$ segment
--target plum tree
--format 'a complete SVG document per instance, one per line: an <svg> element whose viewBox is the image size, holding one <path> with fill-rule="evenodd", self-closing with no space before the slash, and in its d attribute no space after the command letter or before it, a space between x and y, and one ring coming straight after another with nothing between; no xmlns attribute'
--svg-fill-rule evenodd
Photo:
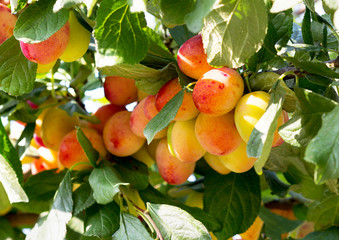
<svg viewBox="0 0 339 240"><path fill-rule="evenodd" d="M138 100L138 90L135 85L135 81L132 79L122 77L118 76L109 76L105 78L104 87L103 85L104 89L105 96L112 104L119 105L125 105L133 102L137 100Z"/></svg>
<svg viewBox="0 0 339 240"><path fill-rule="evenodd" d="M91 36L91 32L90 32L79 23L74 12L70 10L69 17L69 33L70 31L69 41L65 50L60 57L61 60L65 62L72 62L78 59L83 56L86 52L88 48L90 42Z"/></svg>
<svg viewBox="0 0 339 240"><path fill-rule="evenodd" d="M180 70L188 76L197 80L205 73L213 68L207 61L207 56L204 50L201 35L199 34L185 41L181 46L178 51L177 58L178 65Z"/></svg>
<svg viewBox="0 0 339 240"><path fill-rule="evenodd" d="M223 67L225 68L212 69L201 76L194 87L193 94L193 100L196 106L199 111L205 114L214 115L222 115L232 110L236 105L239 100L243 94L244 89L244 85L243 80L239 73L238 73L232 69Z"/></svg>
<svg viewBox="0 0 339 240"><path fill-rule="evenodd" d="M67 23L60 29L50 37L46 40L38 43L27 43L20 41L20 46L23 53L26 58L31 61L40 64L46 65L56 61L60 57L67 47L70 37L69 22L65 22Z"/></svg>
<svg viewBox="0 0 339 240"><path fill-rule="evenodd" d="M66 168L71 168L75 164L82 162L90 162L86 154L80 144L77 138L77 130L73 128L73 130L66 134L62 140L59 149L58 158L61 164ZM102 135L98 133L95 129L87 128L80 128L93 146L93 148L97 150L100 156L98 160L104 159L107 153L102 137ZM79 164L72 169L76 170L80 170L93 167L89 164Z"/></svg>
<svg viewBox="0 0 339 240"><path fill-rule="evenodd" d="M6 40L13 35L13 31L17 18L15 15L11 14L11 10L5 5L1 3L0 4L0 17L1 21L0 28L0 45Z"/></svg>

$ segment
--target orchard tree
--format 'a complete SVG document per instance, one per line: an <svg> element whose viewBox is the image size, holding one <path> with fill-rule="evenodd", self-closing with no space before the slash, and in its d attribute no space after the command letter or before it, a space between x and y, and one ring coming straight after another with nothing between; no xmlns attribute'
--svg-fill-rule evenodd
<svg viewBox="0 0 339 240"><path fill-rule="evenodd" d="M12 0L0 2L0 239L56 240L135 239L183 240L226 239L329 239L339 239L339 105L338 89L339 71L339 4L337 0L274 0L133 0Z"/></svg>

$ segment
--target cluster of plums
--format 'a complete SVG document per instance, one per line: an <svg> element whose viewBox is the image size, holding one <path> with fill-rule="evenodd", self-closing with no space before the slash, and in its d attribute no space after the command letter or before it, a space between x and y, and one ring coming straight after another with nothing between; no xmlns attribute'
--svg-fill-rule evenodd
<svg viewBox="0 0 339 240"><path fill-rule="evenodd" d="M55 64L58 59L60 59L65 62L72 62L83 56L87 50L91 39L91 33L79 23L74 12L70 10L69 15L69 19L65 25L47 39L38 43L29 43L20 41L20 45L22 52L27 59L38 64L37 73L44 73L49 71ZM0 3L0 17L1 21L0 28L0 45L6 40L13 35L13 33L17 19L15 15L11 14L11 10L5 5Z"/></svg>

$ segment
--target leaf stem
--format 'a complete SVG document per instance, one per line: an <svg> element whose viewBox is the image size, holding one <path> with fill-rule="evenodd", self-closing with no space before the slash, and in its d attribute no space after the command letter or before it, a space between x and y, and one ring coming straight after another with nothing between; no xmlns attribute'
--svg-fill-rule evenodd
<svg viewBox="0 0 339 240"><path fill-rule="evenodd" d="M93 166L90 162L77 162L79 163L75 163L74 166L73 164L69 170L72 171L73 171L73 170L76 166L84 164L88 165Z"/></svg>
<svg viewBox="0 0 339 240"><path fill-rule="evenodd" d="M246 84L247 87L249 92L252 92L249 81L249 73L248 72L244 72L244 76Z"/></svg>
<svg viewBox="0 0 339 240"><path fill-rule="evenodd" d="M95 21L89 19L83 12L77 4L75 7L74 7L81 16L86 22L88 25L92 27L92 29L94 28L96 23L95 22ZM94 6L96 2L97 1L94 1ZM93 11L93 10L94 9L90 10Z"/></svg>
<svg viewBox="0 0 339 240"><path fill-rule="evenodd" d="M52 98L55 99L56 98L55 89L55 82L54 77L54 73L52 70L51 77L51 89L52 87L51 92Z"/></svg>

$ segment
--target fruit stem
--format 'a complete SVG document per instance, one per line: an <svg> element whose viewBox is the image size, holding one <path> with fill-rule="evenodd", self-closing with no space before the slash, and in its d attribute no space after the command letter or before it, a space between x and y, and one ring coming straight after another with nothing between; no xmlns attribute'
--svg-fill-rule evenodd
<svg viewBox="0 0 339 240"><path fill-rule="evenodd" d="M249 74L246 72L245 71L244 76L246 84L247 87L249 92L252 92L249 81L249 76L248 78Z"/></svg>
<svg viewBox="0 0 339 240"><path fill-rule="evenodd" d="M193 91L193 89L191 89L191 86L193 86L198 82L196 81L190 83L184 88L190 91Z"/></svg>
<svg viewBox="0 0 339 240"><path fill-rule="evenodd" d="M293 71L289 71L285 72L284 73L280 75L279 80L283 80L283 78L284 78L288 75L294 75L295 77L295 84L297 88L299 85L299 78L297 74L292 70Z"/></svg>
<svg viewBox="0 0 339 240"><path fill-rule="evenodd" d="M56 98L55 89L54 73L52 70L51 77L51 89L52 87L51 92L52 98L55 99Z"/></svg>
<svg viewBox="0 0 339 240"><path fill-rule="evenodd" d="M89 162L80 162L76 163L73 165L72 166L69 170L71 171L77 166L82 164L86 164L92 166L94 166Z"/></svg>

